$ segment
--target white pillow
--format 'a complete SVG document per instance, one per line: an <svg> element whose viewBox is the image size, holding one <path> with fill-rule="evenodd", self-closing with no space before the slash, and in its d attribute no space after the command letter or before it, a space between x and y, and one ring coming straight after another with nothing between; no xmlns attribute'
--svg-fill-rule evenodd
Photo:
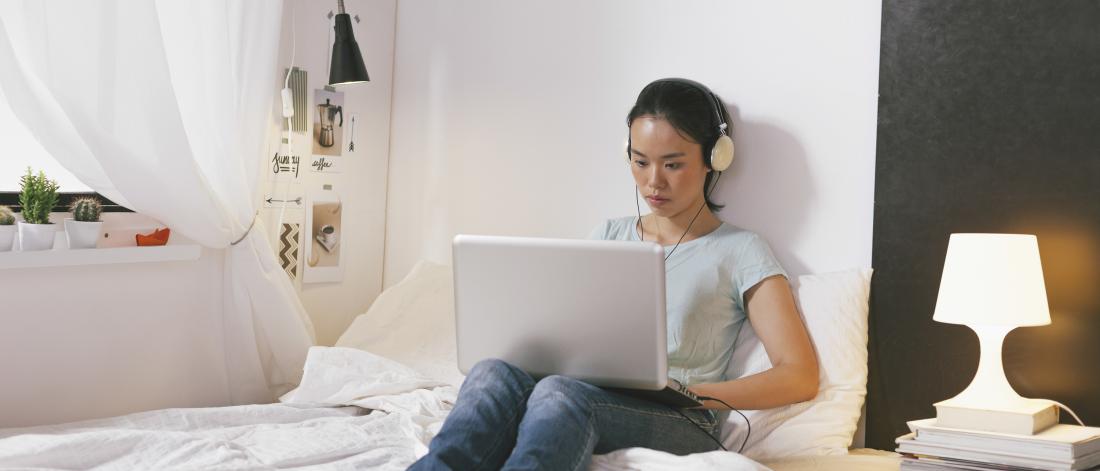
<svg viewBox="0 0 1100 471"><path fill-rule="evenodd" d="M365 314L359 315L334 346L361 349L396 361L430 378L459 386L464 378L457 366L452 271L450 267L421 260L403 280L382 292Z"/></svg>
<svg viewBox="0 0 1100 471"><path fill-rule="evenodd" d="M846 454L856 430L866 392L868 325L868 302L872 269L866 268L816 275L799 276L796 298L819 360L819 392L813 400L768 410L743 411L753 427L743 454L757 461L770 460L794 456ZM737 378L761 372L771 367L766 351L747 321L739 334L727 373L727 378ZM738 450L745 437L747 428L741 415L730 412L723 427L722 442L729 450Z"/></svg>

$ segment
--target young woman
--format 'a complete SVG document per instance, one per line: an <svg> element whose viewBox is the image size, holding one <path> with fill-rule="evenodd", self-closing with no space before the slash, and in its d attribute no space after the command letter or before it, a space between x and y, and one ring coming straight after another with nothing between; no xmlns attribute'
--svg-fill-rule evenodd
<svg viewBox="0 0 1100 471"><path fill-rule="evenodd" d="M703 408L681 410L608 391L568 377L550 376L537 381L519 369L500 360L484 360L473 367L462 386L456 404L430 446L429 453L409 468L419 470L543 469L552 470L586 470L592 455L629 447L645 447L681 455L718 449L719 424L715 410L771 408L814 398L818 387L818 362L796 308L785 273L759 235L722 222L714 213L722 208L710 200L710 191L732 156L732 147L718 141L731 133L728 114L718 97L701 84L683 79L662 79L645 86L628 115L627 156L637 188L651 209L649 215L606 220L589 238L656 242L665 247L669 374L705 400ZM730 381L724 375L737 335L747 317L769 355L774 368L758 374Z"/></svg>

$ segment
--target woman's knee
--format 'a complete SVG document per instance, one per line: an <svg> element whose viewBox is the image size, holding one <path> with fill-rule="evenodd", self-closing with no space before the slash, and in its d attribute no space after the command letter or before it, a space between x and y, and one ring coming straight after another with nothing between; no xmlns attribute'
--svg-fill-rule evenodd
<svg viewBox="0 0 1100 471"><path fill-rule="evenodd" d="M537 382L527 402L528 414L535 417L565 419L582 424L587 424L592 416L593 408L589 388L595 387L576 379L556 375L543 378Z"/></svg>
<svg viewBox="0 0 1100 471"><path fill-rule="evenodd" d="M576 379L559 375L551 375L540 380L536 383L531 397L534 402L545 398L566 397L578 399L584 399L594 386L588 384Z"/></svg>
<svg viewBox="0 0 1100 471"><path fill-rule="evenodd" d="M496 383L517 381L520 382L533 382L530 376L517 367L499 359L493 358L489 358L477 362L471 369L465 381L486 382Z"/></svg>

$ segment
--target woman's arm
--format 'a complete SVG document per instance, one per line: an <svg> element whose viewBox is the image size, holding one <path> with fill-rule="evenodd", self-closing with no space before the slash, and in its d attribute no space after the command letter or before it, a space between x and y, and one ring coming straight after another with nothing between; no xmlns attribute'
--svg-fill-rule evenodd
<svg viewBox="0 0 1100 471"><path fill-rule="evenodd" d="M718 398L737 409L755 410L771 408L808 400L816 396L818 388L818 365L816 356L803 323L797 311L791 291L785 278L777 275L759 282L745 293L747 315L752 326L763 345L773 366L771 369L749 376L719 383L698 384L688 388L698 395ZM718 401L706 401L703 407L713 409L727 409Z"/></svg>

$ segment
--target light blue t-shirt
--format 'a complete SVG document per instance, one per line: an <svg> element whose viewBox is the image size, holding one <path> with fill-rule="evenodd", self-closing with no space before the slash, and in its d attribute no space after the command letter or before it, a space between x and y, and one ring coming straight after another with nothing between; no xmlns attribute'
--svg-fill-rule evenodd
<svg viewBox="0 0 1100 471"><path fill-rule="evenodd" d="M687 385L726 381L725 373L738 334L747 317L743 297L745 292L766 278L776 275L788 276L775 258L766 242L759 235L723 222L717 229L699 238L683 242L665 262L666 276L667 334L669 376ZM589 234L588 239L640 241L637 231L637 217L631 216L606 221ZM674 247L664 246L666 256Z"/></svg>

